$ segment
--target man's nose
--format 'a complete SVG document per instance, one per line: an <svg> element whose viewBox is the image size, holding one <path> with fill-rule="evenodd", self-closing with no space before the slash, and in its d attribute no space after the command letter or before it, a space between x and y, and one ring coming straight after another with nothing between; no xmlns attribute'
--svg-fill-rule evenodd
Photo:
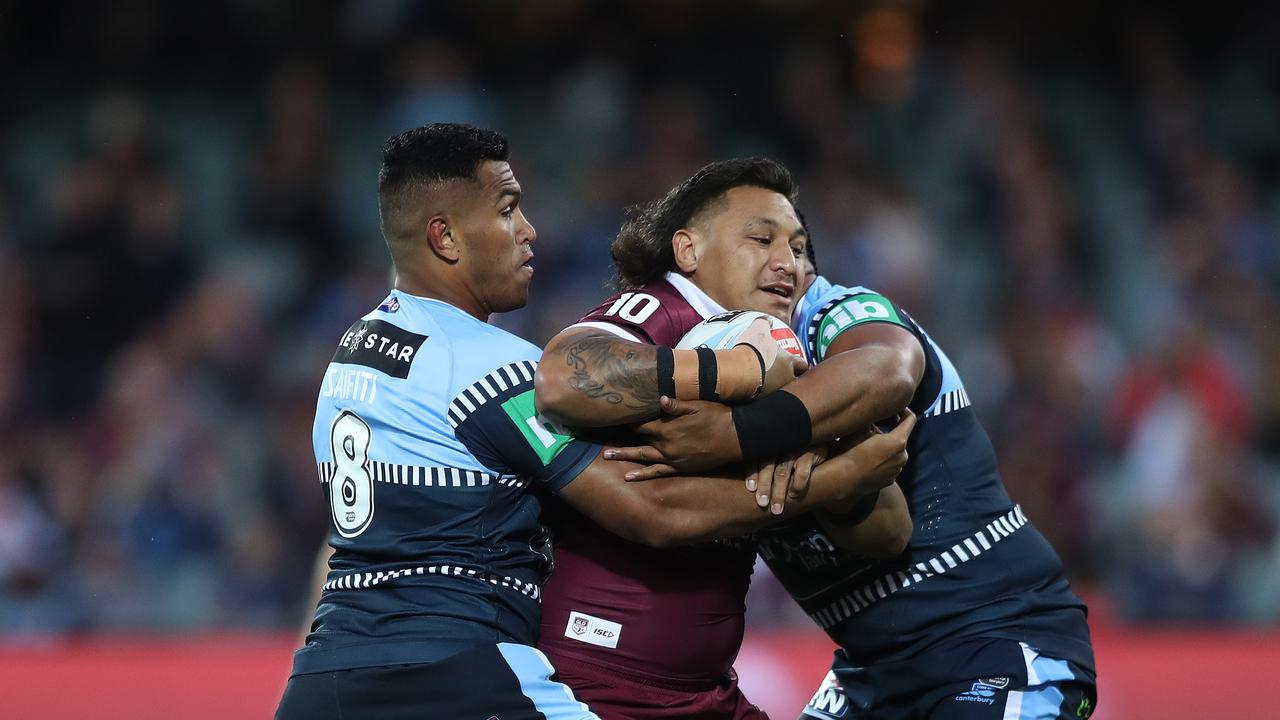
<svg viewBox="0 0 1280 720"><path fill-rule="evenodd" d="M774 251L772 259L774 264L773 269L781 270L793 276L797 275L797 262L789 244L781 244L780 249Z"/></svg>
<svg viewBox="0 0 1280 720"><path fill-rule="evenodd" d="M531 243L535 241L537 236L537 232L536 229L521 212L520 217L523 224L522 232L517 235L521 242L526 242Z"/></svg>

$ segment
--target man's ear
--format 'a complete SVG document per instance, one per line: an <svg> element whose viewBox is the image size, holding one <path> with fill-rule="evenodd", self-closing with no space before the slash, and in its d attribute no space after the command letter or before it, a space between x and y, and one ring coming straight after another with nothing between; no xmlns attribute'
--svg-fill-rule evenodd
<svg viewBox="0 0 1280 720"><path fill-rule="evenodd" d="M696 230L688 229L676 230L672 238L672 244L676 266L682 273L690 274L696 271L701 251L701 238Z"/></svg>
<svg viewBox="0 0 1280 720"><path fill-rule="evenodd" d="M438 213L429 217L426 224L426 234L428 244L434 254L450 263L456 263L460 258L460 250L454 226L450 218L446 214Z"/></svg>

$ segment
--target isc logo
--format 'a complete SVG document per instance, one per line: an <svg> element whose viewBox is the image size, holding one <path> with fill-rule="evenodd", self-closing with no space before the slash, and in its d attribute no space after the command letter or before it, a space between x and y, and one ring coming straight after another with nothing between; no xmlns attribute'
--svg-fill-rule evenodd
<svg viewBox="0 0 1280 720"><path fill-rule="evenodd" d="M617 648L622 626L621 624L583 613L572 611L563 636L577 641L608 648Z"/></svg>

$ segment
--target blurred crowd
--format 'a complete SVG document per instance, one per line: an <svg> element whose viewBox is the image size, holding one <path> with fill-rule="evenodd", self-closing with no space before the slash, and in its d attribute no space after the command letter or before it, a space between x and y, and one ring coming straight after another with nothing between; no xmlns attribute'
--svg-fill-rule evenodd
<svg viewBox="0 0 1280 720"><path fill-rule="evenodd" d="M1096 605L1133 622L1274 622L1280 619L1280 68L1267 18L1211 41L1181 25L1135 16L1076 46L1039 42L1016 15L988 26L910 3L628 2L603 6L582 1L452 4L351 1L269 10L242 3L178 10L159 2L123 2L71 21L56 8L0 13L0 59L30 53L29 73L5 73L0 125L0 637L107 631L297 627L327 516L309 441L319 378L343 329L383 297L391 278L376 219L376 173L385 137L428 121L468 121L506 132L537 239L538 270L529 307L496 320L538 345L608 294L608 243L626 206L652 198L714 158L763 153L786 162L798 177L821 271L837 282L875 287L911 311L956 361L996 446L1009 492L1062 555L1070 579ZM761 566L748 603L752 624L807 622ZM29 39L21 22L49 22L60 43Z"/></svg>

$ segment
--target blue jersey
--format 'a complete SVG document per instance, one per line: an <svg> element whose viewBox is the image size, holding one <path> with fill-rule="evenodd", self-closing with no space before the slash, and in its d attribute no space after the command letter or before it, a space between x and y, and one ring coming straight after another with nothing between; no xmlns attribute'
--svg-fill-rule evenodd
<svg viewBox="0 0 1280 720"><path fill-rule="evenodd" d="M913 518L913 534L906 553L890 560L872 561L834 546L812 518L800 518L760 533L760 552L775 574L808 614L840 645L854 667L898 667L923 654L950 647L967 674L989 667L992 675L1005 674L1004 663L1021 667L1021 641L1044 653L1092 669L1093 659L1083 603L1070 591L1057 555L1009 498L998 475L994 450L971 407L966 389L949 358L906 312L884 297L864 288L835 286L820 276L803 297L795 318L795 328L813 362L822 362L831 343L846 329L869 322L895 323L912 333L924 348L927 367L909 407L920 417L908 444L909 460L898 479Z"/></svg>
<svg viewBox="0 0 1280 720"><path fill-rule="evenodd" d="M479 644L507 643L534 644L539 626L541 586L553 563L547 534L539 523L540 501L535 491L557 492L575 478L598 454L598 446L575 439L535 413L532 381L541 350L446 303L395 291L343 335L322 382L313 431L318 477L331 511L329 543L334 549L326 584L307 643L295 656L295 674L380 665L434 661Z"/></svg>

